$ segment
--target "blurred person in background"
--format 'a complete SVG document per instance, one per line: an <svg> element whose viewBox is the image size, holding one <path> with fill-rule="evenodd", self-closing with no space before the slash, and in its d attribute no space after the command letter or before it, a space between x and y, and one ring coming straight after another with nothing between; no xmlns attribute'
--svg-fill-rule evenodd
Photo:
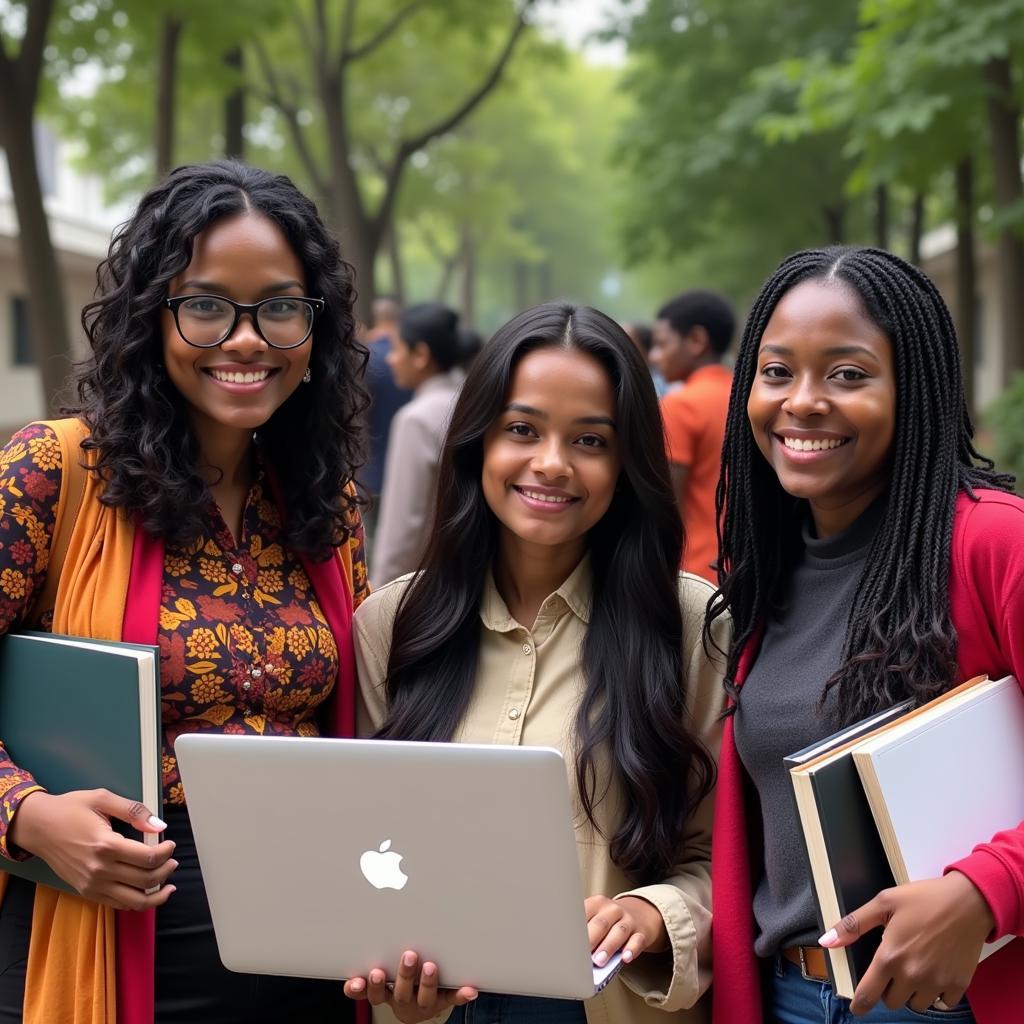
<svg viewBox="0 0 1024 1024"><path fill-rule="evenodd" d="M465 327L460 327L458 332L459 344L459 356L458 365L463 372L467 371L481 350L484 343L482 335L473 328Z"/></svg>
<svg viewBox="0 0 1024 1024"><path fill-rule="evenodd" d="M686 385L664 396L661 405L671 476L687 536L681 567L716 583L717 543L715 501L732 374L722 361L734 333L735 316L727 300L711 291L695 290L680 294L661 307L654 328L650 361L669 383L682 382Z"/></svg>
<svg viewBox="0 0 1024 1024"><path fill-rule="evenodd" d="M378 297L372 307L373 324L366 332L365 343L369 351L364 383L371 398L368 413L368 460L361 474L361 484L370 505L364 508L364 526L366 533L368 554L371 550L379 508L379 499L382 489L389 434L393 418L397 412L412 396L412 392L397 385L387 362L392 338L397 337L401 310L399 303L392 297Z"/></svg>
<svg viewBox="0 0 1024 1024"><path fill-rule="evenodd" d="M658 397L662 397L669 391L669 385L659 370L655 368L650 358L653 344L653 331L650 325L642 322L628 322L621 325L623 330L636 347L648 364Z"/></svg>
<svg viewBox="0 0 1024 1024"><path fill-rule="evenodd" d="M408 307L400 318L398 331L391 335L391 347L387 359L396 387L414 392L411 400L397 411L391 425L370 578L381 585L417 568L429 530L443 437L463 378L459 363L461 352L458 314L439 302L425 302Z"/></svg>

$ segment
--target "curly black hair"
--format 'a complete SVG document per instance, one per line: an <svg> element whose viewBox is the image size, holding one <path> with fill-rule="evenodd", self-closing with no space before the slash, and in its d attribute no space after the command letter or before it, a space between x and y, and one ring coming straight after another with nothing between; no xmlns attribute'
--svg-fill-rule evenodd
<svg viewBox="0 0 1024 1024"><path fill-rule="evenodd" d="M311 381L294 393L254 435L278 481L286 513L286 538L294 549L321 559L349 536L357 497L345 488L364 459L365 433L362 415L369 401L362 382L368 351L355 340L353 272L313 205L288 178L232 161L178 167L143 197L132 217L116 231L107 257L98 267L96 297L83 309L82 322L93 353L77 370L78 405L66 411L84 419L92 432L82 446L99 452L95 470L105 481L102 502L139 517L144 529L173 543L185 545L200 536L210 499L209 487L197 470L199 450L188 420L186 402L163 372L161 314L170 281L189 265L196 237L218 219L253 210L279 226L304 268L308 293L325 299L325 311L315 321L310 354Z"/></svg>
<svg viewBox="0 0 1024 1024"><path fill-rule="evenodd" d="M977 453L964 393L957 340L950 314L935 286L920 270L887 251L871 248L835 247L799 252L785 259L765 284L752 307L739 350L730 401L717 496L722 582L710 605L710 620L729 610L735 627L726 672L726 689L735 702L741 698L735 682L740 656L771 608L780 606L801 545L799 501L787 494L757 446L746 412L762 336L779 301L796 285L809 280L839 280L855 292L868 316L891 341L896 376L896 421L888 502L856 591L846 631L842 664L822 691L838 690L837 719L850 723L908 697L923 705L955 683L956 634L949 611L949 578L954 509L959 492L972 496L975 488L1012 490L1013 477L996 471L993 462Z"/></svg>

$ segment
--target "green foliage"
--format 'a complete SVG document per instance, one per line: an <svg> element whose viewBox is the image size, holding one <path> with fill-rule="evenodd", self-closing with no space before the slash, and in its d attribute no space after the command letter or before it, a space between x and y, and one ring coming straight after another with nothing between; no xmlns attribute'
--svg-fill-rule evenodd
<svg viewBox="0 0 1024 1024"><path fill-rule="evenodd" d="M985 415L985 422L993 437L993 449L997 468L1016 475L1018 493L1024 493L1024 374L1018 374L1003 394L990 405Z"/></svg>
<svg viewBox="0 0 1024 1024"><path fill-rule="evenodd" d="M849 204L843 188L852 168L840 133L830 125L809 125L799 132L777 130L779 116L797 116L801 85L796 60L837 60L848 48L856 26L856 3L850 0L824 5L808 0L779 5L771 0L752 0L741 5L725 0L652 0L627 28L631 62L626 82L635 106L620 139L620 153L638 182L623 215L627 248L631 259L683 257L694 269L692 284L718 284L739 297L750 293L783 255L796 248L835 241L834 223L842 217L847 234L855 232L863 216Z"/></svg>

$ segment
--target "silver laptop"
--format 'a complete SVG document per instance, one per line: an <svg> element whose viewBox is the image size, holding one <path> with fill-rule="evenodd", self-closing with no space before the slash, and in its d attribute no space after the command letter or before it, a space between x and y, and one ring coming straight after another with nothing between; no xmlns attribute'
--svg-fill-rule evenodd
<svg viewBox="0 0 1024 1024"><path fill-rule="evenodd" d="M620 965L616 955L601 969L591 962L575 841L566 766L558 750L543 748L199 734L180 735L175 746L221 958L230 971L341 979L383 968L392 978L402 952L410 948L438 964L443 987L471 985L483 991L583 999L602 989Z"/></svg>

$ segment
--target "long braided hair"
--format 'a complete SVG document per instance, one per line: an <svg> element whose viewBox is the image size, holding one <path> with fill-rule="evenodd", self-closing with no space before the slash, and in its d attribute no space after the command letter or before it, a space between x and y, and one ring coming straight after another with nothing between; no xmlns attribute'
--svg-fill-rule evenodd
<svg viewBox="0 0 1024 1024"><path fill-rule="evenodd" d="M837 690L836 721L851 722L908 697L921 704L945 691L956 679L956 635L949 613L949 569L955 501L961 491L973 497L974 487L1013 490L1013 477L995 471L993 462L977 453L963 389L958 344L950 315L934 284L918 269L883 249L836 247L798 252L784 260L762 289L751 310L736 363L716 499L723 580L711 603L708 622L729 610L735 629L727 663L726 688L735 705L740 696L735 682L740 655L769 611L781 604L800 548L801 501L786 493L756 444L746 413L762 335L778 303L795 285L808 280L841 280L858 295L867 315L886 335L892 345L896 379L896 411L888 502L856 590L846 630L841 667L825 684L822 701L831 689Z"/></svg>

